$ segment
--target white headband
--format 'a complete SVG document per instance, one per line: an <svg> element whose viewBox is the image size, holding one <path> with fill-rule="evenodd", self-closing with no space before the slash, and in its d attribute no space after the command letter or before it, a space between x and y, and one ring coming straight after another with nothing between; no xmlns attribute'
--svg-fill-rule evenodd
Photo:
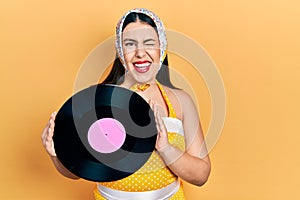
<svg viewBox="0 0 300 200"><path fill-rule="evenodd" d="M124 57L124 55L122 45L122 32L124 21L128 15L128 14L133 13L140 13L144 14L148 16L152 19L156 26L159 40L160 44L160 68L166 55L167 43L165 28L162 22L159 17L152 12L144 8L137 8L135 9L129 10L119 21L116 27L116 41L115 46L116 44L116 50L119 58L123 64L126 69L126 67Z"/></svg>

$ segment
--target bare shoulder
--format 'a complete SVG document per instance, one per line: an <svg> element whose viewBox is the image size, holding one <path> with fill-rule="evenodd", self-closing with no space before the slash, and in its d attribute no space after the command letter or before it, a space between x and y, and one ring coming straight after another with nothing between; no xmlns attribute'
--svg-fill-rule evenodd
<svg viewBox="0 0 300 200"><path fill-rule="evenodd" d="M188 93L181 89L174 89L170 88L171 91L180 98L189 99L191 99L190 95Z"/></svg>
<svg viewBox="0 0 300 200"><path fill-rule="evenodd" d="M185 112L190 112L190 110L195 110L195 106L193 101L191 97L188 93L183 90L179 89L175 89L164 86L165 90L165 91L171 102L172 103L176 113L177 113L177 116L182 119Z"/></svg>
<svg viewBox="0 0 300 200"><path fill-rule="evenodd" d="M175 89L167 87L166 88L166 93L172 95L174 95L178 101L182 104L189 102L191 102L192 104L193 101L190 95L185 91L181 89Z"/></svg>

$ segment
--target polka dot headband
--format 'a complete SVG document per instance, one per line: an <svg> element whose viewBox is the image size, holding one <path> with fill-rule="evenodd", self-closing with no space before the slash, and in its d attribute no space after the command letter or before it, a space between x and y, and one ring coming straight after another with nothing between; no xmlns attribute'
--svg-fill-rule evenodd
<svg viewBox="0 0 300 200"><path fill-rule="evenodd" d="M125 18L131 13L141 13L146 15L151 18L154 22L157 28L158 35L160 46L160 68L166 55L167 43L165 28L162 22L159 17L152 12L144 8L137 8L129 11L120 19L116 27L116 43L115 43L118 56L123 64L125 68L126 68L123 50L122 45L122 30Z"/></svg>

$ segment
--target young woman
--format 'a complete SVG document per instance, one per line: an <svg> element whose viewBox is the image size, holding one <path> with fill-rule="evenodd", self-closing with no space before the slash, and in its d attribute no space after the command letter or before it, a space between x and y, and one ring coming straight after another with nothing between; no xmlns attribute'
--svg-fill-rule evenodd
<svg viewBox="0 0 300 200"><path fill-rule="evenodd" d="M168 60L166 54L167 41L164 27L160 19L151 11L144 9L134 9L127 12L120 20L117 26L116 35L116 47L118 56L114 63L110 73L103 83L115 84L125 88L133 90L139 94L148 102L154 111L157 125L158 135L156 143L156 149L144 166L133 174L123 179L115 181L98 183L94 191L95 200L110 199L176 199L180 200L185 199L181 182L178 178L182 179L192 184L200 186L206 182L210 173L210 161L207 152L203 152L204 139L197 111L195 106L190 96L182 90L175 88L170 82L168 66ZM52 138L55 118L55 113L53 113L49 121L42 134L43 145L50 156L58 171L65 176L74 179L78 178L66 169L62 165L56 156ZM206 156L200 158L200 154Z"/></svg>

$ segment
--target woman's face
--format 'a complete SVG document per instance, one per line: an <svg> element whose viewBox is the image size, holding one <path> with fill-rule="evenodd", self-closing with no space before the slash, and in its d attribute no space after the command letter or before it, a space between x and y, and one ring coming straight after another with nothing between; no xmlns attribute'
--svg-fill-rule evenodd
<svg viewBox="0 0 300 200"><path fill-rule="evenodd" d="M141 22L137 21L128 24L123 31L122 40L122 46L124 53L124 57L128 73L125 77L125 81L131 81L133 85L135 82L141 83L145 83L154 82L159 68L160 54L159 41L157 33L153 27L146 23Z"/></svg>

